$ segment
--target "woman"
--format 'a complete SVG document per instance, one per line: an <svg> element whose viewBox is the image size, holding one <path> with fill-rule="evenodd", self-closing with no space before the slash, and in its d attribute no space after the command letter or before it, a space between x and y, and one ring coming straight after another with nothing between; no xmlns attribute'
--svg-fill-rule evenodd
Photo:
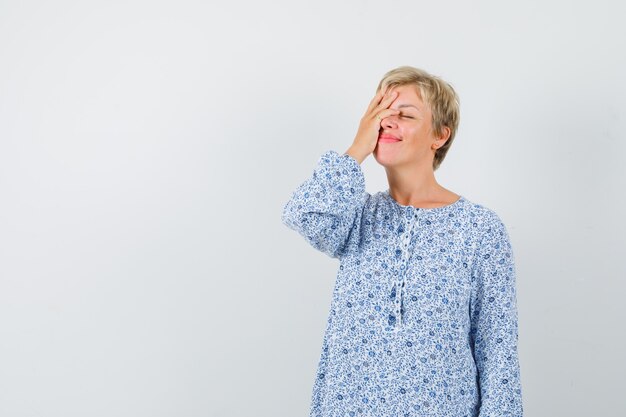
<svg viewBox="0 0 626 417"><path fill-rule="evenodd" d="M523 416L517 345L518 332L514 257L507 230L497 213L439 185L434 176L453 141L459 122L459 100L453 88L446 82L420 69L405 66L389 71L378 84L377 93L366 110L353 143L342 156L330 149L321 156L311 176L295 190L283 209L282 222L304 236L313 247L341 260L333 295L312 397L311 416L394 416ZM386 191L368 194L360 164L371 152L385 169L390 187Z"/></svg>

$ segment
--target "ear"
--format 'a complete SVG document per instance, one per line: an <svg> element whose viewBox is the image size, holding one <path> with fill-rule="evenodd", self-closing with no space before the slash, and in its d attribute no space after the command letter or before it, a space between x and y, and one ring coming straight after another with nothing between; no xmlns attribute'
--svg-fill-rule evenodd
<svg viewBox="0 0 626 417"><path fill-rule="evenodd" d="M442 130L443 130L440 140L443 140L442 144L445 143L450 136L451 132L450 128L447 126L443 126Z"/></svg>
<svg viewBox="0 0 626 417"><path fill-rule="evenodd" d="M439 149L443 146L450 136L451 132L450 128L446 126L442 126L442 133L439 137L435 142L435 149Z"/></svg>

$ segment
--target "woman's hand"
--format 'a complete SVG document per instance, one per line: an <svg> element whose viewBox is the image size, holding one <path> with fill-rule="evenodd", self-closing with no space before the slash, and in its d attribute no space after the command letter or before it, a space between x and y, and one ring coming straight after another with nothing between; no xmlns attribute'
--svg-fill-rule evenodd
<svg viewBox="0 0 626 417"><path fill-rule="evenodd" d="M397 92L385 92L382 90L371 100L367 109L364 115L361 119L358 131L352 145L345 153L350 155L360 163L371 153L373 152L377 145L381 120L400 111L388 108L397 95Z"/></svg>

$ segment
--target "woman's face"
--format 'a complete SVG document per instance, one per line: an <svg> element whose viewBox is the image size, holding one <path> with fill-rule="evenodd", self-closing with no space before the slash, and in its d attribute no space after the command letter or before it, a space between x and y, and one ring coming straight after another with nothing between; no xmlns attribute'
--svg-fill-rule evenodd
<svg viewBox="0 0 626 417"><path fill-rule="evenodd" d="M441 146L445 141L438 140L432 134L432 112L418 96L417 87L410 85L392 87L390 91L397 91L398 95L388 108L401 110L398 114L386 117L381 122L378 142L374 150L373 154L378 163L386 167L399 166L407 164L424 164L432 167L432 162L436 149L435 144ZM390 140L385 137L394 137L400 140Z"/></svg>

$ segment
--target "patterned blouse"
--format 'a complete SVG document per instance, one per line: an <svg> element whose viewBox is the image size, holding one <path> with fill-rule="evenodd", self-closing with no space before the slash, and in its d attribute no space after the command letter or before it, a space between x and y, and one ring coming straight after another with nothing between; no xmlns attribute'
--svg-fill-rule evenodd
<svg viewBox="0 0 626 417"><path fill-rule="evenodd" d="M365 189L365 179L359 163L349 155L329 150L321 156L311 176L296 188L283 209L282 223L299 233L316 249L340 261L322 345L316 378L313 384L310 417L400 417L404 416L487 417L522 416L523 411L517 346L518 335L514 257L507 230L495 211L461 197L450 205L429 209L403 205L394 200L388 190L370 195Z"/></svg>

